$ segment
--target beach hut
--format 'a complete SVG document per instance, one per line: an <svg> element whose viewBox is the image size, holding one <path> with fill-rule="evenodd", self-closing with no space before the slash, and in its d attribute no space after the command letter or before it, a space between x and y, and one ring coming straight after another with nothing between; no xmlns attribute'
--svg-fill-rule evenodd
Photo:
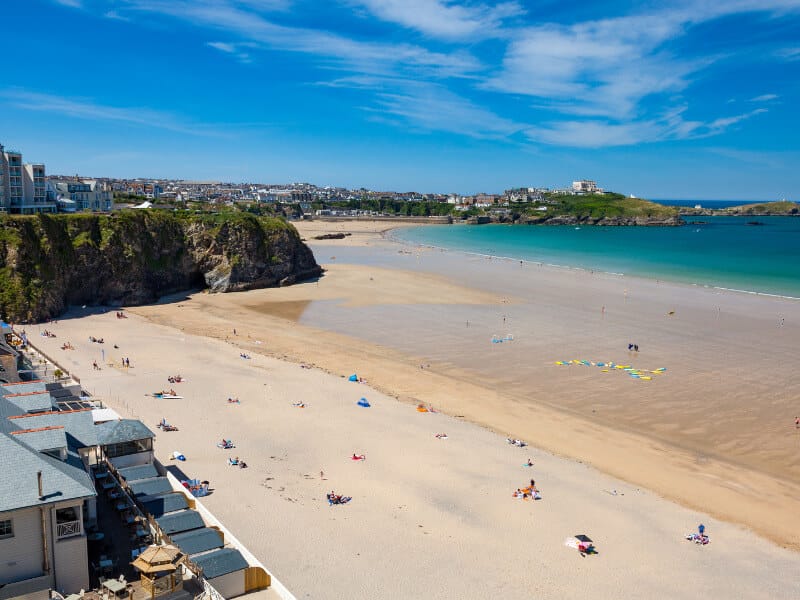
<svg viewBox="0 0 800 600"><path fill-rule="evenodd" d="M149 547L143 552L131 563L141 574L141 584L143 589L152 599L162 595L171 594L182 589L183 581L179 566L184 562L185 556L179 549L173 546L158 546L154 545Z"/></svg>

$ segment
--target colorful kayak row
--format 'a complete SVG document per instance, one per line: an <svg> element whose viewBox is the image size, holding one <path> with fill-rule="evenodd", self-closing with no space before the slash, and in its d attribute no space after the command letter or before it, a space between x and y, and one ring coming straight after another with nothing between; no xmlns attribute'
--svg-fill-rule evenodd
<svg viewBox="0 0 800 600"><path fill-rule="evenodd" d="M592 366L601 368L602 372L608 372L612 370L620 370L626 372L631 378L651 381L653 375L660 375L666 372L666 368L661 367L654 370L636 369L629 365L619 365L612 362L596 362L585 360L570 360L568 361L556 361L555 364L561 366L568 366L572 365L585 366Z"/></svg>

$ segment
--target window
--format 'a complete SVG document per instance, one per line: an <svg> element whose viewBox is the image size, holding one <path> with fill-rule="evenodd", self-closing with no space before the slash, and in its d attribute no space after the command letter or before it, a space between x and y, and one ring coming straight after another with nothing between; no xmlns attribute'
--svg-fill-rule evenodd
<svg viewBox="0 0 800 600"><path fill-rule="evenodd" d="M111 458L128 455L152 450L152 439L148 438L146 439L108 445L104 447L105 453L108 458Z"/></svg>
<svg viewBox="0 0 800 600"><path fill-rule="evenodd" d="M13 529L12 520L0 520L0 539L10 538L14 536Z"/></svg>

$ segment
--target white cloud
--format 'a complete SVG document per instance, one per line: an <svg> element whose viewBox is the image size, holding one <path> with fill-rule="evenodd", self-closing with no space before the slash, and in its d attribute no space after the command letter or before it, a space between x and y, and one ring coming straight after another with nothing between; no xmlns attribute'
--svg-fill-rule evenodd
<svg viewBox="0 0 800 600"><path fill-rule="evenodd" d="M74 8L83 8L83 4L82 0L53 0L58 4L69 7Z"/></svg>
<svg viewBox="0 0 800 600"><path fill-rule="evenodd" d="M222 42L209 42L205 45L207 45L218 50L223 52L232 54L236 52L236 46L233 44Z"/></svg>
<svg viewBox="0 0 800 600"><path fill-rule="evenodd" d="M109 19L123 21L130 21L130 19L113 10L104 13L104 17Z"/></svg>
<svg viewBox="0 0 800 600"><path fill-rule="evenodd" d="M480 66L479 62L465 50L453 52L436 52L410 43L391 43L357 40L328 31L279 25L269 20L262 13L245 9L255 7L258 3L253 0L244 3L233 0L174 0L167 2L156 0L124 0L130 10L158 13L184 21L196 26L222 31L250 42L256 42L263 47L314 55L323 66L373 74L394 74L399 71L437 77L461 77L476 71Z"/></svg>
<svg viewBox="0 0 800 600"><path fill-rule="evenodd" d="M750 99L751 102L769 102L777 99L780 97L776 94L763 94Z"/></svg>
<svg viewBox="0 0 800 600"><path fill-rule="evenodd" d="M541 142L553 145L590 148L631 145L657 141L705 138L721 134L734 125L760 114L767 113L767 109L758 109L742 114L729 117L718 118L710 122L692 121L683 119L684 107L680 107L656 119L625 122L613 122L602 120L577 120L557 121L531 127L525 130L525 135L533 141Z"/></svg>
<svg viewBox="0 0 800 600"><path fill-rule="evenodd" d="M518 2L503 2L491 5L474 3L458 3L451 0L350 0L349 4L363 7L376 17L432 36L448 39L468 38L477 39L496 36L501 32L501 26L504 20L525 13Z"/></svg>
<svg viewBox="0 0 800 600"><path fill-rule="evenodd" d="M70 98L18 89L0 90L0 97L6 99L6 104L13 107L27 110L59 114L70 117L98 121L113 121L168 130L186 134L220 136L219 132L205 125L190 123L173 114L144 107L117 107L100 104L86 98Z"/></svg>
<svg viewBox="0 0 800 600"><path fill-rule="evenodd" d="M500 139L507 138L525 127L450 92L438 85L409 85L405 89L377 93L377 111L400 118L407 123L417 128L427 131L443 131L480 139Z"/></svg>
<svg viewBox="0 0 800 600"><path fill-rule="evenodd" d="M800 47L791 47L778 50L776 54L780 58L789 61L800 60Z"/></svg>
<svg viewBox="0 0 800 600"><path fill-rule="evenodd" d="M223 42L207 42L206 45L231 56L241 63L245 64L249 64L253 62L252 58L249 52L240 49L246 47L252 48L254 44L243 43L245 44L235 44Z"/></svg>

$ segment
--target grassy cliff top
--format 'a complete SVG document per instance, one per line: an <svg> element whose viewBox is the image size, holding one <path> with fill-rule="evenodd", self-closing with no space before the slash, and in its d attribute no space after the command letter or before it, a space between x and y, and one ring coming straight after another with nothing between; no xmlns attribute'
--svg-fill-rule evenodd
<svg viewBox="0 0 800 600"><path fill-rule="evenodd" d="M745 214L780 215L800 214L800 203L783 200L773 202L749 204L729 208L730 212Z"/></svg>
<svg viewBox="0 0 800 600"><path fill-rule="evenodd" d="M613 217L631 218L636 217L668 218L678 216L678 208L666 206L638 198L630 198L614 193L605 193L603 194L575 195L557 194L546 194L545 199L551 203L548 207L548 214L562 214L578 216L586 216L594 218Z"/></svg>

